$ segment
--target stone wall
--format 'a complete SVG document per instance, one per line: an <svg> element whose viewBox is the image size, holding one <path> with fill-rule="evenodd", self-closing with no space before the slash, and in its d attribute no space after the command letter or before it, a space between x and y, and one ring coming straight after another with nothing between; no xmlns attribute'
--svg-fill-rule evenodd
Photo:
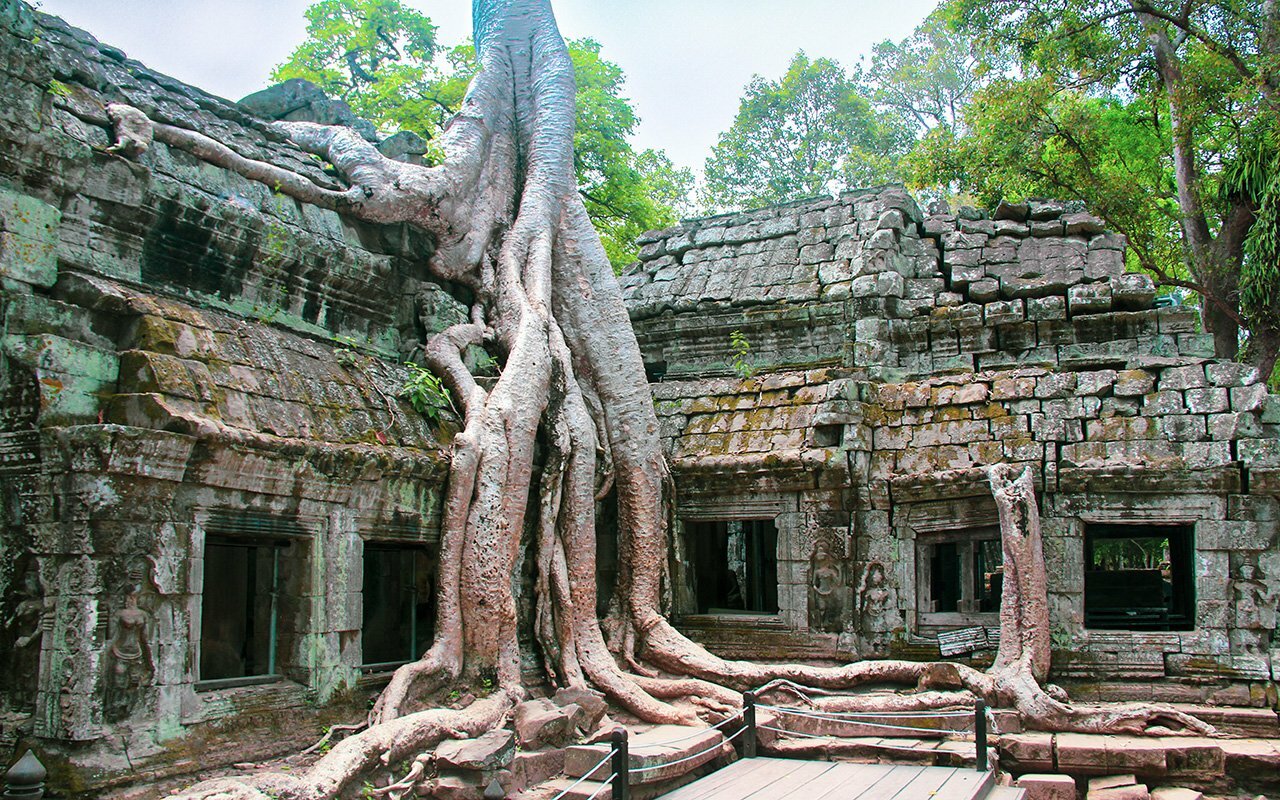
<svg viewBox="0 0 1280 800"><path fill-rule="evenodd" d="M779 529L779 611L771 617L708 619L685 610L685 630L732 655L779 656L788 647L841 658L850 653L938 657L938 633L998 624L997 615L963 593L954 613L937 614L930 583L937 543L972 548L998 524L982 467L1006 461L1031 468L1040 494L1050 579L1056 677L1097 696L1275 704L1280 652L1274 632L1280 568L1277 521L1280 467L1280 405L1250 368L1212 359L1212 338L1200 332L1194 309L1156 304L1151 279L1124 271L1125 242L1078 206L1049 202L1003 204L990 215L973 211L925 217L903 191L891 187L702 220L649 234L640 259L621 278L651 375L666 446L673 460L683 524L714 517L771 516ZM1194 611L1184 630L1152 631L1090 628L1085 613L1085 557L1090 531L1139 530L1145 524L1191 537ZM818 593L843 616L839 632L813 625ZM757 645L743 645L718 632L728 627L759 632ZM745 359L736 356L729 340L736 330L751 344ZM844 584L833 594L819 587L834 568ZM820 539L839 564L821 566ZM777 625L794 634L779 640Z"/></svg>
<svg viewBox="0 0 1280 800"><path fill-rule="evenodd" d="M326 186L335 183L314 161L237 106L163 76L58 20L7 0L0 9L0 298L0 603L10 624L0 633L0 740L34 736L59 772L57 785L90 787L269 755L317 733L333 715L316 707L369 682L362 669L362 550L366 541L430 547L438 536L440 491L448 467L443 444L456 421L430 422L397 397L408 373L402 364L425 335L465 316L464 292L429 281L424 267L433 242L406 227L360 226L157 144L136 160L113 154L105 103L127 101L159 121L205 132L247 156L289 167ZM279 548L274 679L251 687L199 687L202 607L225 600L228 587L204 586L206 539ZM255 725L276 733L259 738L242 732Z"/></svg>

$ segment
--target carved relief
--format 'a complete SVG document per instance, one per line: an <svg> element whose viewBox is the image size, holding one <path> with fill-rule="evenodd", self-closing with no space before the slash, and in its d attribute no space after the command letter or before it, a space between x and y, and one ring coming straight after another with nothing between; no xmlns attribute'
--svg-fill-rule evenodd
<svg viewBox="0 0 1280 800"><path fill-rule="evenodd" d="M1273 636L1277 620L1277 604L1280 599L1280 591L1270 585L1255 565L1246 562L1238 567L1236 576L1232 583L1234 616L1233 624L1240 647L1247 653L1261 653L1266 651Z"/></svg>
<svg viewBox="0 0 1280 800"><path fill-rule="evenodd" d="M39 575L39 566L33 559L24 572L17 602L7 624L14 638L10 662L13 700L18 708L29 709L34 707L38 682L40 655L51 607L46 597Z"/></svg>
<svg viewBox="0 0 1280 800"><path fill-rule="evenodd" d="M105 653L103 716L108 721L117 722L127 718L138 705L144 689L151 681L153 666L149 642L150 615L139 607L138 600L143 587L145 568L130 568L130 584L126 588L123 607L112 615L109 625L110 638Z"/></svg>
<svg viewBox="0 0 1280 800"><path fill-rule="evenodd" d="M890 591L886 585L886 572L883 563L875 560L867 564L859 590L858 614L862 645L861 654L865 656L882 656L887 654L890 634L894 625L889 613Z"/></svg>
<svg viewBox="0 0 1280 800"><path fill-rule="evenodd" d="M845 613L845 593L844 562L837 550L827 537L819 537L810 559L809 582L809 624L811 629L818 632L837 633L842 630Z"/></svg>

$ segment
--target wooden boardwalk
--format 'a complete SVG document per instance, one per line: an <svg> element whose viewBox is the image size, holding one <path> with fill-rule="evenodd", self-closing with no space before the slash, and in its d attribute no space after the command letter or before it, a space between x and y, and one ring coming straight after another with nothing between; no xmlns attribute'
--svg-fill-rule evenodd
<svg viewBox="0 0 1280 800"><path fill-rule="evenodd" d="M865 764L758 757L740 760L703 778L662 796L662 800L983 800L994 787L993 773L961 768L882 764Z"/></svg>

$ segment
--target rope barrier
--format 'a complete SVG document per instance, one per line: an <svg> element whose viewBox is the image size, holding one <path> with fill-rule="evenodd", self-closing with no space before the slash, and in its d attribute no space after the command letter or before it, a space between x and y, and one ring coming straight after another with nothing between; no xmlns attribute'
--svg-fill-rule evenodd
<svg viewBox="0 0 1280 800"><path fill-rule="evenodd" d="M703 750L677 760L661 764L653 765L646 767L629 769L629 774L641 774L666 768L692 760L719 748L725 743L729 742L741 735L748 729L744 726L730 736L725 737L723 741L715 744Z"/></svg>
<svg viewBox="0 0 1280 800"><path fill-rule="evenodd" d="M854 712L846 712L817 710L819 711L805 713L819 713L833 717L864 718L871 718L875 719L888 717L903 718L935 718L958 717L973 717L972 710L939 712L917 711ZM802 710L787 707L767 705L757 703L756 708L790 712L796 712Z"/></svg>
<svg viewBox="0 0 1280 800"><path fill-rule="evenodd" d="M655 743L645 743L640 747L660 747L687 741L698 737L711 730L718 730L726 724L742 716L744 712L741 708L734 714L717 723L706 728L699 729L690 734L678 738Z"/></svg>
<svg viewBox="0 0 1280 800"><path fill-rule="evenodd" d="M586 799L589 800L594 800L603 792L607 789L610 789L613 780L617 775L617 773L612 773L608 778L603 781L601 786Z"/></svg>
<svg viewBox="0 0 1280 800"><path fill-rule="evenodd" d="M582 783L603 766L618 752L617 749L611 749L605 757L592 768L581 776L572 784L553 797L552 800L560 800ZM616 774L605 781L606 785Z"/></svg>

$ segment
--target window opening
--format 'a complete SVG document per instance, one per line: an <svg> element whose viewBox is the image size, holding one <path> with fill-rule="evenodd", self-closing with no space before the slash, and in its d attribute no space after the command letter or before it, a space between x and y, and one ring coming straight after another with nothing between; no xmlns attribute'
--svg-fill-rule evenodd
<svg viewBox="0 0 1280 800"><path fill-rule="evenodd" d="M686 523L686 534L690 541L698 613L745 613L776 614L778 609L777 564L777 529L773 520L733 520Z"/></svg>
<svg viewBox="0 0 1280 800"><path fill-rule="evenodd" d="M286 545L278 542L247 542L210 536L206 543L204 557L204 587L201 621L199 688L215 688L273 681L280 678L277 661L279 594L281 578L281 553Z"/></svg>
<svg viewBox="0 0 1280 800"><path fill-rule="evenodd" d="M1094 629L1165 631L1191 630L1194 626L1193 536L1191 526L1097 524L1086 526L1085 535L1085 626Z"/></svg>
<svg viewBox="0 0 1280 800"><path fill-rule="evenodd" d="M988 526L971 530L945 532L920 536L917 541L917 563L921 624L955 625L986 622L974 615L993 614L999 611L1003 583L1003 553L998 528Z"/></svg>
<svg viewBox="0 0 1280 800"><path fill-rule="evenodd" d="M390 667L418 659L434 639L434 583L435 565L433 555L422 548L366 543L364 547L363 576L362 658L365 668Z"/></svg>

